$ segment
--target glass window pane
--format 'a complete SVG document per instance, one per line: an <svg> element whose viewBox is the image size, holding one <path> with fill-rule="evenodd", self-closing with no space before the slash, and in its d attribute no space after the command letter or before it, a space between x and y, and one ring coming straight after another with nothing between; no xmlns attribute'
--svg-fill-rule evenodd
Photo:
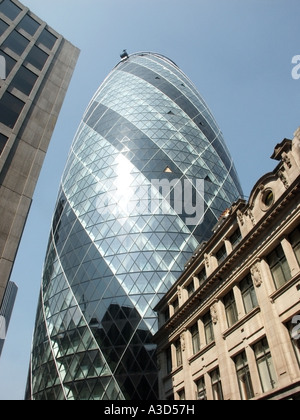
<svg viewBox="0 0 300 420"><path fill-rule="evenodd" d="M232 290L231 292L227 294L224 298L224 302L225 310L227 318L228 326L229 328L235 324L238 320L238 313L237 309L234 294Z"/></svg>
<svg viewBox="0 0 300 420"><path fill-rule="evenodd" d="M5 32L9 25L2 20L0 18L0 36Z"/></svg>
<svg viewBox="0 0 300 420"><path fill-rule="evenodd" d="M290 235L290 238L289 238L294 251L298 262L300 265L300 227L297 227L294 232Z"/></svg>
<svg viewBox="0 0 300 420"><path fill-rule="evenodd" d="M193 353L194 355L198 353L200 350L200 338L198 326L198 323L196 323L191 329L192 342L193 348Z"/></svg>
<svg viewBox="0 0 300 420"><path fill-rule="evenodd" d="M226 259L227 255L227 253L225 245L223 245L221 249L216 253L216 257L218 261L219 265L220 264Z"/></svg>
<svg viewBox="0 0 300 420"><path fill-rule="evenodd" d="M252 310L258 306L258 303L254 285L252 279L251 275L249 274L240 284L240 288L242 295L243 300L246 314L247 314Z"/></svg>
<svg viewBox="0 0 300 420"><path fill-rule="evenodd" d="M248 399L254 398L254 394L252 382L249 368L246 353L247 352L243 352L235 358L235 362L240 392L242 400L250 400Z"/></svg>
<svg viewBox="0 0 300 420"><path fill-rule="evenodd" d="M19 55L22 55L29 43L29 40L22 36L22 35L15 31L13 31L4 42L2 46L2 48L8 48L12 51Z"/></svg>
<svg viewBox="0 0 300 420"><path fill-rule="evenodd" d="M212 388L213 394L213 399L216 401L220 401L224 399L223 396L222 384L221 381L219 369L217 369L211 373Z"/></svg>
<svg viewBox="0 0 300 420"><path fill-rule="evenodd" d="M263 392L267 392L277 387L277 382L276 375L273 363L272 358L267 339L264 339L258 343L254 347L256 357L257 365L261 381Z"/></svg>
<svg viewBox="0 0 300 420"><path fill-rule="evenodd" d="M241 242L242 238L241 232L239 228L238 228L230 238L230 241L232 245L233 249L235 249L240 242Z"/></svg>
<svg viewBox="0 0 300 420"><path fill-rule="evenodd" d="M28 15L26 15L22 20L18 26L17 29L22 29L26 31L29 34L33 36L36 32L39 27L40 26L38 22L36 22L33 18Z"/></svg>
<svg viewBox="0 0 300 420"><path fill-rule="evenodd" d="M26 62L31 64L39 70L42 70L49 56L46 53L36 46L33 46L26 59Z"/></svg>
<svg viewBox="0 0 300 420"><path fill-rule="evenodd" d="M192 280L187 286L186 288L188 293L188 297L192 296L195 291L194 281Z"/></svg>
<svg viewBox="0 0 300 420"><path fill-rule="evenodd" d="M206 344L208 345L213 342L215 338L214 337L213 323L212 320L211 313L209 312L203 317L204 331L205 329Z"/></svg>
<svg viewBox="0 0 300 420"><path fill-rule="evenodd" d="M204 269L206 268L202 269L200 273L199 272L197 276L199 280L200 286L204 284L204 283L207 279L206 269Z"/></svg>
<svg viewBox="0 0 300 420"><path fill-rule="evenodd" d="M197 387L197 392L196 399L199 401L205 401L207 400L206 387L204 377L203 377L196 383Z"/></svg>
<svg viewBox="0 0 300 420"><path fill-rule="evenodd" d="M14 127L23 108L25 104L25 103L11 94L7 92L6 91L0 101L0 122L9 127L12 128Z"/></svg>
<svg viewBox="0 0 300 420"><path fill-rule="evenodd" d="M17 62L17 61L12 58L4 52L5 51L0 50L0 56L3 56L5 58L6 68L6 77L8 77L14 67Z"/></svg>
<svg viewBox="0 0 300 420"><path fill-rule="evenodd" d="M50 50L52 50L57 40L57 38L47 30L45 29L44 29L38 40L38 42Z"/></svg>
<svg viewBox="0 0 300 420"><path fill-rule="evenodd" d="M8 140L8 137L7 137L0 133L0 156L2 152L3 151L6 144Z"/></svg>
<svg viewBox="0 0 300 420"><path fill-rule="evenodd" d="M291 279L291 272L286 258L281 245L280 245L268 256L267 260L271 270L275 285L277 289L283 286L285 283Z"/></svg>
<svg viewBox="0 0 300 420"><path fill-rule="evenodd" d="M29 70L23 66L22 66L14 78L11 84L11 86L15 87L16 88L25 94L29 96L38 78L38 76L33 73Z"/></svg>
<svg viewBox="0 0 300 420"><path fill-rule="evenodd" d="M10 19L13 20L18 16L21 11L21 9L14 4L14 3L9 0L5 0L0 3L0 12Z"/></svg>
<svg viewBox="0 0 300 420"><path fill-rule="evenodd" d="M182 364L182 355L181 340L179 340L181 339L177 340L175 344L176 352L177 367L180 367Z"/></svg>

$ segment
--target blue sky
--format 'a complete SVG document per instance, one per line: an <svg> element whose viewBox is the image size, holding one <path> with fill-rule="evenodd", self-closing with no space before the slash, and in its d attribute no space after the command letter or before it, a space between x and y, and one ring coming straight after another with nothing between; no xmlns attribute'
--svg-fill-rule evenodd
<svg viewBox="0 0 300 420"><path fill-rule="evenodd" d="M224 134L225 139L234 159L245 194L249 196L252 187L263 174L274 169L276 163L270 159L274 146L284 138L291 138L299 125L300 81L292 79L292 58L300 53L300 0L100 0L23 0L24 4L56 30L81 49L81 55L71 84L43 167L11 280L18 284L19 291L6 343L0 363L0 400L23 400L28 369L32 334L43 265L53 211L63 170L71 143L84 111L99 85L119 60L119 55L125 47L131 53L142 51L154 51L168 56L189 76L207 102Z"/></svg>

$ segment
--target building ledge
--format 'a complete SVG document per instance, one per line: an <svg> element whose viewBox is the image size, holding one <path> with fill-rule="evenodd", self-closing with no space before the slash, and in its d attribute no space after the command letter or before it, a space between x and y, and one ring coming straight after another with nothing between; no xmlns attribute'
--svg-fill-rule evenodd
<svg viewBox="0 0 300 420"><path fill-rule="evenodd" d="M295 285L300 281L300 271L299 273L286 283L280 288L273 293L270 297L271 302L273 303L289 289Z"/></svg>
<svg viewBox="0 0 300 420"><path fill-rule="evenodd" d="M215 347L216 344L214 340L213 342L208 345L207 345L203 348L197 353L190 358L188 360L189 364L191 364L196 360L214 347Z"/></svg>
<svg viewBox="0 0 300 420"><path fill-rule="evenodd" d="M235 324L224 332L222 335L224 340L226 340L227 337L235 331L241 327L252 318L262 311L261 310L260 307L256 307L250 312L244 316Z"/></svg>

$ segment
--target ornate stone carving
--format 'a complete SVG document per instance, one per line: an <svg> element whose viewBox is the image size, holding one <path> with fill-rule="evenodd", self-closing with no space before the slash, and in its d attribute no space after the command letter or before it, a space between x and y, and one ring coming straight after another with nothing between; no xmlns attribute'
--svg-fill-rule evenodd
<svg viewBox="0 0 300 420"><path fill-rule="evenodd" d="M208 254L205 254L204 256L206 267L209 268L210 266L210 259Z"/></svg>
<svg viewBox="0 0 300 420"><path fill-rule="evenodd" d="M254 284L257 288L261 286L263 281L262 278L262 276L259 265L261 261L259 259L251 268L251 273Z"/></svg>
<svg viewBox="0 0 300 420"><path fill-rule="evenodd" d="M245 220L244 222L244 217L243 213L239 210L237 212L238 221L239 219L241 226L244 226Z"/></svg>
<svg viewBox="0 0 300 420"><path fill-rule="evenodd" d="M182 332L180 336L181 346L182 352L184 352L186 348L185 337L185 332L186 331Z"/></svg>
<svg viewBox="0 0 300 420"><path fill-rule="evenodd" d="M181 294L182 291L180 286L178 286L177 289L178 298L181 299L182 293Z"/></svg>
<svg viewBox="0 0 300 420"><path fill-rule="evenodd" d="M283 168L279 170L278 174L280 179L283 183L286 189L290 188L289 187L289 183L286 177L284 171L285 173L284 168Z"/></svg>
<svg viewBox="0 0 300 420"><path fill-rule="evenodd" d="M217 302L215 302L211 307L210 309L211 313L212 320L214 325L216 325L218 322L218 315L217 306Z"/></svg>
<svg viewBox="0 0 300 420"><path fill-rule="evenodd" d="M255 219L251 209L250 208L247 210L247 214L251 221L254 227L256 224Z"/></svg>
<svg viewBox="0 0 300 420"><path fill-rule="evenodd" d="M287 166L289 169L292 168L292 164L291 160L287 154L288 153L283 152L282 157L283 161Z"/></svg>

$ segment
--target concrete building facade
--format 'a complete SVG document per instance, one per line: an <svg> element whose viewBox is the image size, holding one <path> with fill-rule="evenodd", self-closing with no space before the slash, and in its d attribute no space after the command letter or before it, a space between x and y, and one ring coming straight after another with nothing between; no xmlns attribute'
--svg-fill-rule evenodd
<svg viewBox="0 0 300 420"><path fill-rule="evenodd" d="M158 346L160 399L217 400L269 400L300 399L300 202L299 197L300 183L300 129L298 129L293 140L285 140L276 146L272 158L280 162L275 170L262 177L253 188L249 201L238 200L221 218L211 239L199 247L187 264L182 275L157 306L160 328L154 339Z"/></svg>
<svg viewBox="0 0 300 420"><path fill-rule="evenodd" d="M12 269L26 220L31 204L33 194L51 137L79 55L79 50L62 37L17 0L1 0L0 5L0 125L0 280L0 308Z"/></svg>

